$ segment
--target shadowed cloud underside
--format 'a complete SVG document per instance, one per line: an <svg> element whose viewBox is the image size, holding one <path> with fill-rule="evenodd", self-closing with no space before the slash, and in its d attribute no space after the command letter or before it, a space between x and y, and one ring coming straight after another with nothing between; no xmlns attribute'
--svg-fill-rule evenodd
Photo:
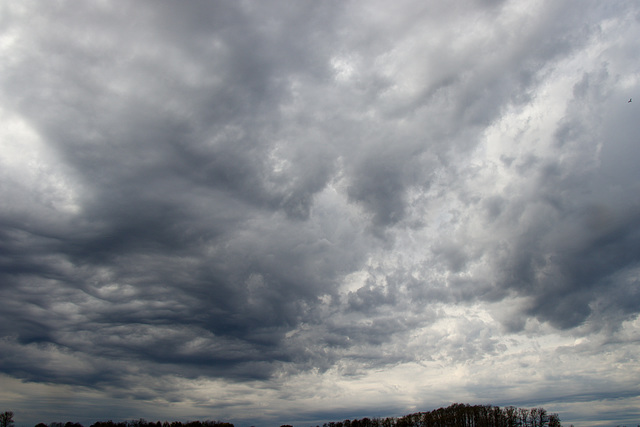
<svg viewBox="0 0 640 427"><path fill-rule="evenodd" d="M400 415L460 402L544 407L570 424L599 425L637 423L640 388L638 353L640 318L640 126L637 103L628 101L639 89L640 7L633 1L503 1L423 2L201 1L29 2L0 1L0 282L0 399L20 422L145 418L222 419L241 425L308 424L354 417Z"/></svg>

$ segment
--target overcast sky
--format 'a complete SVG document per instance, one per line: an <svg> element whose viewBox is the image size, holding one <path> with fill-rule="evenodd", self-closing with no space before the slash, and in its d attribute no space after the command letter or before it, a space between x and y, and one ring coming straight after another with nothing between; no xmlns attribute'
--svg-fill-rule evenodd
<svg viewBox="0 0 640 427"><path fill-rule="evenodd" d="M460 403L546 407L568 425L608 425L640 423L640 3L633 1L376 0L372 1L62 1L0 0L0 410L14 410L16 423L136 419L163 420L221 419L242 426L308 425L357 417L394 416Z"/></svg>

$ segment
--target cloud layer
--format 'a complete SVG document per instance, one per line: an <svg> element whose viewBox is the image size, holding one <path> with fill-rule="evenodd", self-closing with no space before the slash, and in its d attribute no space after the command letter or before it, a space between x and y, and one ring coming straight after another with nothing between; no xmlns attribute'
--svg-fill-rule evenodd
<svg viewBox="0 0 640 427"><path fill-rule="evenodd" d="M91 408L107 407L104 418L145 416L223 418L241 423L319 422L357 416L394 415L460 401L517 405L542 404L571 422L636 422L640 375L637 367L640 259L640 123L635 102L627 102L639 89L640 8L632 2L560 2L470 1L452 4L406 1L399 2L124 2L120 3L2 2L0 204L0 368L9 391L0 395L19 415L50 423L54 406L70 401L71 417L91 419ZM611 409L616 398L615 419L598 402Z"/></svg>

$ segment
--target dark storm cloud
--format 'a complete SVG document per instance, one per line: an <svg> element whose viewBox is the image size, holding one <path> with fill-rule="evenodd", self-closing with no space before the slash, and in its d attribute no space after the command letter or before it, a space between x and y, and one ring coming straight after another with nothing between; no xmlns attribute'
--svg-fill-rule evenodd
<svg viewBox="0 0 640 427"><path fill-rule="evenodd" d="M138 2L93 4L34 2L2 6L7 56L0 68L1 106L13 131L0 171L0 192L6 201L0 209L0 347L3 373L30 381L91 386L117 396L151 399L163 393L176 401L197 400L185 390L172 388L172 379L220 379L238 384L257 380L284 394L284 377L340 374L355 380L375 371L425 361L454 365L500 355L507 348L494 325L475 309L484 305L513 334L537 321L581 335L617 329L640 313L637 273L640 235L635 105L625 103L636 83L632 76L635 39L615 40L610 23L621 21L632 35L634 5L628 3L471 1L453 6L441 3L257 2ZM560 109L551 93L564 90L569 96ZM550 116L550 122L535 128L536 119Z"/></svg>
<svg viewBox="0 0 640 427"><path fill-rule="evenodd" d="M4 77L4 93L54 151L79 186L81 212L50 226L27 213L3 217L5 240L5 293L13 296L5 328L4 335L47 354L46 345L58 346L71 354L130 358L187 366L183 375L201 375L205 366L215 367L211 375L265 377L273 370L272 362L291 360L280 347L284 332L311 314L320 295L333 292L336 277L359 262L358 240L340 232L331 244L332 231L310 228L297 221L308 219L314 194L324 188L334 167L331 157L288 138L306 138L301 134L290 135L280 111L291 97L289 80L298 73L311 80L329 78L322 46L309 39L331 31L327 26L314 30L308 25L316 19L327 25L332 9L322 6L290 8L276 20L262 21L265 5L221 5L206 2L180 7L166 2L152 8L140 3L124 5L126 10L81 6L68 13L65 5L43 5L33 18L42 24L30 35ZM284 141L289 169L275 173L269 159L279 139ZM25 360L7 361L7 372L21 371ZM54 380L55 371L44 370L30 379ZM86 375L87 385L97 382L94 377Z"/></svg>

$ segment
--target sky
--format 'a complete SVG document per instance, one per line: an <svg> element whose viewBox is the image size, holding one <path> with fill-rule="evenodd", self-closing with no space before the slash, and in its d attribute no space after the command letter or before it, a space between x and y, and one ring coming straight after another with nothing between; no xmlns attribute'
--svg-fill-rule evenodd
<svg viewBox="0 0 640 427"><path fill-rule="evenodd" d="M637 1L379 0L99 1L0 0L0 410L13 410L17 426L72 421L88 425L98 420L224 420L242 426L314 425L347 419L395 416L461 403L546 408L569 426L640 424L640 5Z"/></svg>

